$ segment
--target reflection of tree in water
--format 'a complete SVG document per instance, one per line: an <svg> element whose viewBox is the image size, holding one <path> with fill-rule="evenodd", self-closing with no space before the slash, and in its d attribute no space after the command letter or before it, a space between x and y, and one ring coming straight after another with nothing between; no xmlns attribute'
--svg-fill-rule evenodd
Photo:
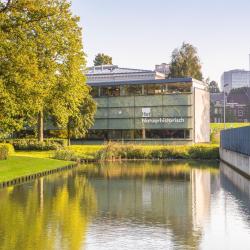
<svg viewBox="0 0 250 250"><path fill-rule="evenodd" d="M37 180L31 184L27 184L0 190L1 205L0 216L0 249L8 250L13 249L34 249L38 250L61 249L80 249L84 243L87 227L91 216L96 211L96 202L94 190L93 190L85 177L81 176L71 176L67 173L61 173L60 175L52 176L42 179Z"/></svg>
<svg viewBox="0 0 250 250"><path fill-rule="evenodd" d="M99 214L97 220L107 225L111 224L110 229L112 231L112 224L114 220L118 225L126 221L135 225L158 226L166 228L172 231L173 242L185 249L197 249L200 243L203 223L209 215L210 205L210 197L211 175L218 175L218 168L214 168L208 164L195 164L184 162L169 162L165 163L139 162L132 162L130 163L115 163L104 166L100 165L97 166L91 165L81 169L79 171L86 172L92 185L96 190Z"/></svg>

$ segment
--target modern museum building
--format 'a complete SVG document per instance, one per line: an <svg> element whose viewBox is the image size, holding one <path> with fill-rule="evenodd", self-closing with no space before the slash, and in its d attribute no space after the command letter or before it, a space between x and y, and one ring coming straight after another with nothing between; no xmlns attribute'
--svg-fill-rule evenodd
<svg viewBox="0 0 250 250"><path fill-rule="evenodd" d="M88 141L92 140L96 142L105 141L119 141L135 143L160 144L186 144L210 142L210 96L206 84L192 78L165 78L165 74L155 71L122 68L112 65L104 65L90 68L87 73L87 82L91 87L93 96L97 104L97 109L94 126L90 129L87 138Z"/></svg>

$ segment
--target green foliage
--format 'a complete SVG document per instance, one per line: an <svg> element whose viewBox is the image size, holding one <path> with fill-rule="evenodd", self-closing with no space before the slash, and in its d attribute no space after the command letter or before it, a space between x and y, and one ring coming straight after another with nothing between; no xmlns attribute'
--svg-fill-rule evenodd
<svg viewBox="0 0 250 250"><path fill-rule="evenodd" d="M220 93L220 90L217 82L215 81L211 81L209 84L209 92L212 93Z"/></svg>
<svg viewBox="0 0 250 250"><path fill-rule="evenodd" d="M39 150L43 151L52 150L56 150L66 146L67 141L66 140L58 139L49 139L42 141L44 142L39 142L35 139L11 139L9 140L5 140L5 142L7 142L12 145L15 149L16 150Z"/></svg>
<svg viewBox="0 0 250 250"><path fill-rule="evenodd" d="M54 155L53 158L60 160L73 161L77 161L78 158L74 152L69 150L57 150Z"/></svg>
<svg viewBox="0 0 250 250"><path fill-rule="evenodd" d="M172 54L172 57L170 65L170 72L169 77L173 78L180 77L192 77L198 80L202 80L203 79L201 69L201 65L200 60L197 54L197 49L192 45L187 43L183 43L181 48L179 49L175 49Z"/></svg>
<svg viewBox="0 0 250 250"><path fill-rule="evenodd" d="M9 155L9 149L7 145L1 144L0 145L0 160L7 160L7 159Z"/></svg>
<svg viewBox="0 0 250 250"><path fill-rule="evenodd" d="M112 57L109 56L104 54L105 53L100 53L98 54L97 54L93 62L94 62L94 66L107 65L112 65Z"/></svg>
<svg viewBox="0 0 250 250"><path fill-rule="evenodd" d="M13 155L15 152L13 145L9 143L0 143L0 146L3 146L7 148L8 149L8 153L9 155Z"/></svg>
<svg viewBox="0 0 250 250"><path fill-rule="evenodd" d="M38 120L39 114L44 114L45 118L49 116L53 118L57 126L66 128L71 117L80 116L82 120L87 117L88 122L84 123L74 123L73 126L83 125L85 130L90 126L94 115L93 108L85 107L89 105L95 105L91 102L90 89L86 84L83 72L86 63L82 43L82 34L81 29L78 24L80 19L72 15L69 1L65 0L52 0L34 1L20 0L18 1L10 1L11 3L6 10L2 11L0 18L0 57L1 61L0 68L0 126L3 132L9 132L18 131L27 126L33 126L39 124ZM43 124L42 116L39 120ZM6 9L3 5L1 9Z"/></svg>
<svg viewBox="0 0 250 250"><path fill-rule="evenodd" d="M110 142L102 146L71 146L70 150L74 152L79 158L84 159L84 157L91 155L92 159L105 160L128 159L219 159L219 149L218 145L202 144L194 145L178 146L168 145L160 146L154 145L150 146L144 145L122 144Z"/></svg>

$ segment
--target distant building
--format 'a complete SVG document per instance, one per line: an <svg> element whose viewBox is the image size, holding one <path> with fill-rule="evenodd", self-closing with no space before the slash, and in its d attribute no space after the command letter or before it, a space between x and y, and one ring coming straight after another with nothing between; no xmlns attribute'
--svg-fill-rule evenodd
<svg viewBox="0 0 250 250"><path fill-rule="evenodd" d="M233 90L226 96L226 122L250 122L250 88L241 88ZM211 105L210 116L211 122L220 123L224 122L224 93L213 93L210 95Z"/></svg>
<svg viewBox="0 0 250 250"><path fill-rule="evenodd" d="M163 74L164 74L167 78L170 72L170 69L169 64L163 63L159 65L155 65L155 71Z"/></svg>
<svg viewBox="0 0 250 250"><path fill-rule="evenodd" d="M165 75L166 74L151 70L132 69L130 68L121 68L116 65L103 65L99 66L89 67L86 73L88 83L95 82L101 82L114 81L112 82L121 81L127 81L146 80L144 79L150 80L165 79Z"/></svg>
<svg viewBox="0 0 250 250"><path fill-rule="evenodd" d="M224 89L224 85L228 85L225 89L225 90L228 94L232 89L244 87L250 87L250 71L235 69L237 70L233 70L227 71L222 74L221 81L221 88L222 92Z"/></svg>

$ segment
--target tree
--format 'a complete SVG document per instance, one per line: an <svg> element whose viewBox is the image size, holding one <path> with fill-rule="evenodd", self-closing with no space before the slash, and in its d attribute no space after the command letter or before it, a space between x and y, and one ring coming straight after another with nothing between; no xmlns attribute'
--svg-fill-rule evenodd
<svg viewBox="0 0 250 250"><path fill-rule="evenodd" d="M71 117L81 113L81 107L85 105L84 101L90 97L89 88L86 84L83 72L86 63L82 46L82 34L78 24L79 18L72 15L70 8L70 3L66 0L42 0L38 2L34 1L21 0L17 1L8 1L7 5L0 5L2 11L0 18L0 48L0 57L1 61L0 72L0 98L1 118L0 127L4 132L7 128L11 131L19 130L25 126L37 125L39 141L43 141L43 129L44 117L51 116L55 120L57 125L66 128ZM93 118L94 113L84 114ZM89 105L94 105L94 102L88 102ZM90 126L89 122L86 126Z"/></svg>
<svg viewBox="0 0 250 250"><path fill-rule="evenodd" d="M93 62L94 62L94 66L107 65L112 65L112 57L109 56L102 53L100 53L97 55L96 56Z"/></svg>
<svg viewBox="0 0 250 250"><path fill-rule="evenodd" d="M215 81L211 81L209 84L209 92L212 93L220 93L220 90L217 82Z"/></svg>
<svg viewBox="0 0 250 250"><path fill-rule="evenodd" d="M197 54L197 49L192 45L187 43L183 43L181 48L179 49L175 49L172 54L172 57L170 65L170 72L169 77L173 78L180 77L192 77L198 80L202 80L203 78L201 70L201 65L200 60Z"/></svg>

